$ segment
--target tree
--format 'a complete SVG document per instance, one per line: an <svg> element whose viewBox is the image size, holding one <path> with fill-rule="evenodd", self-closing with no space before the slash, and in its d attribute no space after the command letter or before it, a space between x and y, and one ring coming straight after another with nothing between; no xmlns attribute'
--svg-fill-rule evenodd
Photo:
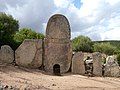
<svg viewBox="0 0 120 90"><path fill-rule="evenodd" d="M88 52L92 52L92 46L93 44L90 38L89 37L80 35L81 36L75 37L72 41L73 52L74 51L79 51Z"/></svg>
<svg viewBox="0 0 120 90"><path fill-rule="evenodd" d="M14 40L19 43L21 43L26 39L44 39L44 35L40 33L37 33L31 29L27 28L22 28L24 29L19 29L21 30L17 32L14 36Z"/></svg>
<svg viewBox="0 0 120 90"><path fill-rule="evenodd" d="M19 28L19 24L17 20L15 19L10 15L8 15L4 13L0 13L0 46L4 44L7 44L11 46L12 44L13 46L13 36L16 32L16 30L17 32Z"/></svg>
<svg viewBox="0 0 120 90"><path fill-rule="evenodd" d="M108 55L113 55L116 50L116 47L112 45L109 43L95 43L93 46L93 51L98 52L104 53Z"/></svg>

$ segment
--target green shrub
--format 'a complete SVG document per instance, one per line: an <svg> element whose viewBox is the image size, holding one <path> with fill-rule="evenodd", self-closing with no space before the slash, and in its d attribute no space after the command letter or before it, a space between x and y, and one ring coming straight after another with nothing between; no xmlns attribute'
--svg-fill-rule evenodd
<svg viewBox="0 0 120 90"><path fill-rule="evenodd" d="M118 54L117 55L117 61L120 67L120 53Z"/></svg>
<svg viewBox="0 0 120 90"><path fill-rule="evenodd" d="M90 38L89 37L80 35L81 36L75 37L72 41L72 45L73 51L79 51L88 52L92 52L92 46L93 44Z"/></svg>

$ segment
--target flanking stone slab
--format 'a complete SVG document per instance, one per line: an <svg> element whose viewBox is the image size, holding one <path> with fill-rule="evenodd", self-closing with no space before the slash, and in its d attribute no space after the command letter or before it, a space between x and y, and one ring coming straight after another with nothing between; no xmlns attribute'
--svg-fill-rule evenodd
<svg viewBox="0 0 120 90"><path fill-rule="evenodd" d="M85 74L85 70L84 59L83 61L84 57L84 54L81 52L76 52L73 57L72 60L72 73L77 74L85 75L83 74Z"/></svg>
<svg viewBox="0 0 120 90"><path fill-rule="evenodd" d="M72 54L72 50L70 38L71 37L70 32L70 26L68 21L66 17L60 14L55 14L57 15L54 15L49 19L46 30L46 34L45 43L44 42L45 46L44 45L45 49L45 58L44 63L45 69L47 72L56 73L54 72L64 73L68 71L70 67L71 63Z"/></svg>
<svg viewBox="0 0 120 90"><path fill-rule="evenodd" d="M118 77L120 76L120 68L114 56L109 56L106 58L105 71L105 76Z"/></svg>
<svg viewBox="0 0 120 90"><path fill-rule="evenodd" d="M102 76L102 57L101 53L97 52L93 53L93 75L98 76Z"/></svg>
<svg viewBox="0 0 120 90"><path fill-rule="evenodd" d="M15 52L15 57L16 65L17 63L20 67L21 66L29 68L37 68L41 66L42 65L43 51L43 46L42 48L43 41L40 39L27 39L23 41L23 42L18 48Z"/></svg>
<svg viewBox="0 0 120 90"><path fill-rule="evenodd" d="M11 47L7 45L3 45L2 47L1 45L0 56L0 63L5 63L9 64L13 62L14 60L14 52Z"/></svg>

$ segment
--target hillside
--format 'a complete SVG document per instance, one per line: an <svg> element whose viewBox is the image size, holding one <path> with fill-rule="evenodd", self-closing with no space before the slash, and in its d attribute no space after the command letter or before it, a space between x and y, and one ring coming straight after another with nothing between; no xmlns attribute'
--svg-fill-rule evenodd
<svg viewBox="0 0 120 90"><path fill-rule="evenodd" d="M0 66L0 89L3 85L4 88L10 88L4 90L120 90L120 78L116 78L102 77L90 77L78 75L70 74L72 73L62 74L62 76L56 76L49 74L45 73L44 71L38 70L36 69L32 70L16 67L9 65L11 66L2 66L4 65Z"/></svg>
<svg viewBox="0 0 120 90"><path fill-rule="evenodd" d="M109 43L114 46L116 46L119 50L120 48L120 40L106 40L104 41L93 41L93 43Z"/></svg>

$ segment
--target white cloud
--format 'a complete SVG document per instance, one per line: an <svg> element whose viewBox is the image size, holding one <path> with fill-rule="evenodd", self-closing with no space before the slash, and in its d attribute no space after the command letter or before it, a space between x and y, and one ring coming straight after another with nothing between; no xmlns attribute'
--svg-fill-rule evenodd
<svg viewBox="0 0 120 90"><path fill-rule="evenodd" d="M89 36L91 39L96 40L115 39L120 40L119 33L120 35L120 0L80 0L81 2L82 3L80 8L75 7L74 3L73 2L74 0L32 0L9 0L3 0L3 1L2 5L0 2L0 11L4 11L8 13L13 15L15 18L19 19L21 28L22 27L30 27L40 32L45 32L45 30L46 24L50 16L56 13L60 13L66 16L68 19L70 23L72 31L72 38L78 36L78 35L82 35Z"/></svg>
<svg viewBox="0 0 120 90"><path fill-rule="evenodd" d="M103 36L102 34L103 40L105 39L108 40L120 40L120 27L119 27L112 29L108 31L104 32Z"/></svg>
<svg viewBox="0 0 120 90"><path fill-rule="evenodd" d="M119 35L120 34L117 28L118 27L120 27L120 10L119 5L120 7L120 2L119 2L120 0L116 0L112 5L110 4L114 1L109 0L109 2L106 0L82 0L81 2L83 3L80 9L76 8L74 5L70 5L69 9L70 13L71 17L70 15L70 20L72 24L73 33L80 32L81 32L81 34L89 36L94 40L100 40L111 39L115 40L113 39L119 39L120 41ZM107 35L111 34L107 32L109 31L111 32L111 29L113 29L112 31L118 31L119 34L114 34L114 37L113 35ZM102 37L105 36L107 36L107 38ZM105 33L108 33L109 34L107 34ZM76 33L75 35L77 35Z"/></svg>
<svg viewBox="0 0 120 90"><path fill-rule="evenodd" d="M110 5L114 5L118 3L119 1L120 3L120 0L106 0L106 3L107 1Z"/></svg>
<svg viewBox="0 0 120 90"><path fill-rule="evenodd" d="M54 4L59 8L64 8L68 7L69 3L70 5L70 0L54 0Z"/></svg>
<svg viewBox="0 0 120 90"><path fill-rule="evenodd" d="M40 1L42 0L38 1L40 0L35 1L33 0L29 0L29 2L23 4L22 6L16 5L16 7L9 6L11 5L9 4L6 5L7 7L8 8L4 11L6 12L10 14L11 14L20 21L20 26L23 27L30 27L35 30L39 32L43 32L43 26L42 24L46 22L47 22L48 18L53 12L55 7L53 2L50 1L52 0L48 0ZM23 1L28 1L26 0L20 0Z"/></svg>
<svg viewBox="0 0 120 90"><path fill-rule="evenodd" d="M84 17L85 16L94 15L95 13L96 12L92 12L98 9L98 7L102 4L98 4L100 3L104 0L81 0L81 1L83 4L81 8L80 7L80 11L81 15L79 15Z"/></svg>

